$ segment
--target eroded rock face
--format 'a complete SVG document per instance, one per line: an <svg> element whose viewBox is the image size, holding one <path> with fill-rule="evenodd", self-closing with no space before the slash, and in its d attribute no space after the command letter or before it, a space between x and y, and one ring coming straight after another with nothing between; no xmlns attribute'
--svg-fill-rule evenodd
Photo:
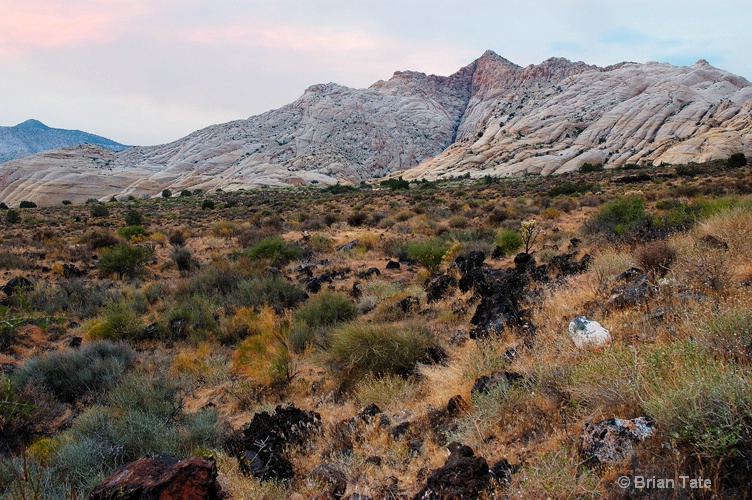
<svg viewBox="0 0 752 500"><path fill-rule="evenodd" d="M584 458L603 464L617 464L631 457L635 452L635 447L653 434L655 425L654 420L644 417L639 417L632 420L613 418L597 422L588 422L583 430L580 440L580 448Z"/></svg>
<svg viewBox="0 0 752 500"><path fill-rule="evenodd" d="M223 498L221 488L217 482L217 471L215 463L211 460L195 457L182 460L166 454L159 454L151 457L144 458L122 466L115 470L112 475L94 489L88 498L92 500L182 500L186 499L213 500Z"/></svg>
<svg viewBox="0 0 752 500"><path fill-rule="evenodd" d="M451 175L512 175L526 172L547 174L575 170L585 162L616 166L628 163L683 163L729 157L734 152L752 153L752 84L745 79L713 67L703 60L687 68L657 63L623 63L603 68L556 58L523 68L490 51L449 77L405 71L362 90L332 84L310 86L298 100L281 108L243 120L210 126L166 145L135 147L117 153L89 145L51 151L1 164L0 199L13 204L25 199L49 205L66 198L79 203L91 197L106 199L113 195L155 196L166 186L173 190L222 188L228 190L265 185L333 184L383 176L398 171L406 179L433 179Z"/></svg>

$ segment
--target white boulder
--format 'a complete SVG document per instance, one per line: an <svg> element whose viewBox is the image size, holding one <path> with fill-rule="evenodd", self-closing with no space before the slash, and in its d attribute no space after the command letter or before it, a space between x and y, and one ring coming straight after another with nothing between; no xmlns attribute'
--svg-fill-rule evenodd
<svg viewBox="0 0 752 500"><path fill-rule="evenodd" d="M609 345L612 340L609 330L596 321L583 316L578 316L569 323L568 330L571 339L578 348L584 348L592 346L600 346Z"/></svg>

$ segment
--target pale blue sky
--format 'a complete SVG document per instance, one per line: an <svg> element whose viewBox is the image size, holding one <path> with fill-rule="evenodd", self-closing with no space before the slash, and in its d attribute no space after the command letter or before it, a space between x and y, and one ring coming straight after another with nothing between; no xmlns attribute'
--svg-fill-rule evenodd
<svg viewBox="0 0 752 500"><path fill-rule="evenodd" d="M752 45L752 4L747 0L620 1L578 0L475 1L345 0L277 0L273 1L219 0L0 0L0 125L12 125L33 117L55 127L81 129L126 143L147 145L172 141L202 127L257 114L293 101L311 84L333 82L353 87L366 87L400 69L449 75L490 49L520 65L536 64L554 55L604 66L624 61L657 61L688 65L703 57L717 67L752 79L752 60L747 56Z"/></svg>

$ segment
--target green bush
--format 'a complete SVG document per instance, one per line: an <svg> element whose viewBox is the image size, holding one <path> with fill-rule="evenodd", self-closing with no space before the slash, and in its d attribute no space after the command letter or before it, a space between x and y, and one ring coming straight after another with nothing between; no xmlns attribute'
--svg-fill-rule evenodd
<svg viewBox="0 0 752 500"><path fill-rule="evenodd" d="M105 309L103 317L103 321L95 324L88 332L88 337L92 339L103 340L127 340L131 341L140 340L144 335L143 323L137 313L127 304L123 302L112 302Z"/></svg>
<svg viewBox="0 0 752 500"><path fill-rule="evenodd" d="M256 307L268 305L277 310L293 308L307 297L305 290L286 279L266 274L257 274L240 282L237 289L233 294L233 299L238 305Z"/></svg>
<svg viewBox="0 0 752 500"><path fill-rule="evenodd" d="M122 237L130 240L135 237L147 237L149 233L147 231L143 226L137 225L130 225L121 228L117 230L117 234Z"/></svg>
<svg viewBox="0 0 752 500"><path fill-rule="evenodd" d="M17 210L12 209L8 209L5 216L5 220L7 224L11 225L16 224L21 221L21 217Z"/></svg>
<svg viewBox="0 0 752 500"><path fill-rule="evenodd" d="M190 190L184 189L182 191L181 189L180 196L183 197L188 197L193 195L193 194Z"/></svg>
<svg viewBox="0 0 752 500"><path fill-rule="evenodd" d="M179 271L183 274L190 272L195 267L197 267L197 263L192 254L191 250L185 246L181 245L177 245L172 248L170 257L175 263Z"/></svg>
<svg viewBox="0 0 752 500"><path fill-rule="evenodd" d="M166 199L171 197L172 195L172 191L169 189L163 189L161 193L161 196Z"/></svg>
<svg viewBox="0 0 752 500"><path fill-rule="evenodd" d="M519 232L511 229L502 229L498 234L496 241L496 245L502 250L504 255L511 255L518 251L523 245L523 239Z"/></svg>
<svg viewBox="0 0 752 500"><path fill-rule="evenodd" d="M95 203L97 204L93 204L90 210L91 217L106 217L110 215L108 208L104 204L100 203Z"/></svg>
<svg viewBox="0 0 752 500"><path fill-rule="evenodd" d="M299 247L293 243L289 243L279 236L276 236L263 239L248 249L247 254L248 257L255 260L260 259L269 259L272 266L282 266L292 261L301 259L302 252Z"/></svg>
<svg viewBox="0 0 752 500"><path fill-rule="evenodd" d="M215 207L215 202L212 200L208 199L204 199L201 206L202 210L213 210Z"/></svg>
<svg viewBox="0 0 752 500"><path fill-rule="evenodd" d="M104 275L116 274L119 280L125 277L137 277L142 271L142 267L147 261L151 257L152 253L148 248L136 245L124 244L118 244L117 246L108 248L102 251L102 255L99 261L99 268Z"/></svg>
<svg viewBox="0 0 752 500"><path fill-rule="evenodd" d="M27 298L32 309L51 315L61 312L73 314L80 318L90 318L96 316L104 305L113 299L112 292L105 290L97 285L78 278L71 278L58 281L55 285L46 287L37 287L28 293Z"/></svg>
<svg viewBox="0 0 752 500"><path fill-rule="evenodd" d="M586 224L586 228L592 233L600 233L612 239L620 239L630 237L640 229L650 225L652 218L645 212L645 202L642 197L633 196L619 198L608 203L597 212Z"/></svg>
<svg viewBox="0 0 752 500"><path fill-rule="evenodd" d="M182 399L186 390L180 383L165 375L135 374L126 377L109 393L104 405L93 407L75 419L70 429L57 438L56 448L47 460L52 483L73 485L78 493L86 496L92 488L106 477L119 465L153 454L163 452L179 457L188 457L205 449L219 446L221 438L216 410L210 409L188 414L183 411Z"/></svg>
<svg viewBox="0 0 752 500"><path fill-rule="evenodd" d="M711 460L728 467L735 461L745 461L752 451L752 376L748 370L743 370L733 363L727 363L711 355L706 348L690 341L684 341L653 349L647 356L641 377L645 396L643 406L648 413L659 422L675 446L704 461Z"/></svg>
<svg viewBox="0 0 752 500"><path fill-rule="evenodd" d="M408 243L406 250L408 258L413 260L427 267L431 272L435 272L441 264L443 257L447 251L445 244L440 240L425 240Z"/></svg>
<svg viewBox="0 0 752 500"><path fill-rule="evenodd" d="M71 402L87 393L106 389L118 381L126 370L131 367L135 359L135 352L125 344L106 341L98 341L85 344L79 350L54 352L45 356L33 357L22 367L13 374L13 381L16 387L20 387L29 382L36 382L48 389L62 401Z"/></svg>
<svg viewBox="0 0 752 500"><path fill-rule="evenodd" d="M139 226L143 225L144 218L142 214L138 211L134 209L130 209L126 214L124 220L127 226Z"/></svg>
<svg viewBox="0 0 752 500"><path fill-rule="evenodd" d="M320 345L328 345L328 332L331 327L339 323L354 320L358 314L358 307L344 294L322 291L308 301L295 312L296 325L292 332L295 337L294 344L296 348L301 348L314 340Z"/></svg>
<svg viewBox="0 0 752 500"><path fill-rule="evenodd" d="M405 180L401 177L397 179L388 179L380 182L380 186L388 188L393 191L400 190L409 190L409 182Z"/></svg>
<svg viewBox="0 0 752 500"><path fill-rule="evenodd" d="M604 168L602 164L593 164L586 162L579 167L579 172L584 173L600 171Z"/></svg>
<svg viewBox="0 0 752 500"><path fill-rule="evenodd" d="M198 295L194 295L180 301L165 313L160 331L174 339L189 339L192 343L196 344L216 336L219 329L219 325L215 316L217 305L205 297Z"/></svg>
<svg viewBox="0 0 752 500"><path fill-rule="evenodd" d="M729 156L727 160L727 166L731 168L740 168L745 166L749 163L744 153L738 152L740 153L735 153Z"/></svg>
<svg viewBox="0 0 752 500"><path fill-rule="evenodd" d="M29 201L21 201L18 207L23 209L26 208L35 208L37 207L36 203Z"/></svg>
<svg viewBox="0 0 752 500"><path fill-rule="evenodd" d="M330 333L330 346L328 350L335 360L359 375L371 374L376 375L392 374L406 376L413 372L417 364L426 354L428 349L437 346L437 341L429 330L418 326L395 324L364 324L353 322L341 326Z"/></svg>
<svg viewBox="0 0 752 500"><path fill-rule="evenodd" d="M719 312L706 319L701 328L703 334L702 341L718 354L726 360L748 365L752 362L752 311L742 307L738 307Z"/></svg>

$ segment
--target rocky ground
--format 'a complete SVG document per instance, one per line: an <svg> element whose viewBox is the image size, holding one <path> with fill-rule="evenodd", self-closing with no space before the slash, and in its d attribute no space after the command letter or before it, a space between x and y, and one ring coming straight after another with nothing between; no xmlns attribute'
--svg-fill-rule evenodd
<svg viewBox="0 0 752 500"><path fill-rule="evenodd" d="M562 176L411 183L406 190L377 186L253 190L7 210L0 255L4 286L0 306L0 427L0 490L6 498L377 498L738 498L750 494L746 456L752 449L752 373L749 362L752 259L747 235L752 228L750 167L719 163L574 173ZM690 476L698 487L646 488L639 478L673 478Z"/></svg>

